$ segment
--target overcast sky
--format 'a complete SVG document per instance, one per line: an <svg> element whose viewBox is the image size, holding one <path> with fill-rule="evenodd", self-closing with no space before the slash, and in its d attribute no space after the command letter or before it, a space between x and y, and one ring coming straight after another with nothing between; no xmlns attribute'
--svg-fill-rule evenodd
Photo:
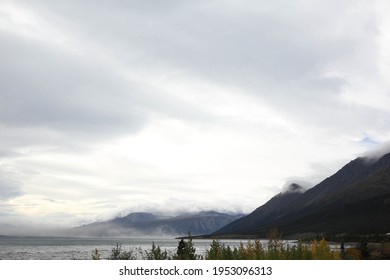
<svg viewBox="0 0 390 280"><path fill-rule="evenodd" d="M388 1L331 0L305 1L162 0L116 1L13 1L1 0L0 5L0 224L42 223L71 226L137 211L163 211L174 212L211 210L249 213L282 190L287 182L297 181L308 187L319 182L359 155L379 147L390 140L390 5Z"/></svg>

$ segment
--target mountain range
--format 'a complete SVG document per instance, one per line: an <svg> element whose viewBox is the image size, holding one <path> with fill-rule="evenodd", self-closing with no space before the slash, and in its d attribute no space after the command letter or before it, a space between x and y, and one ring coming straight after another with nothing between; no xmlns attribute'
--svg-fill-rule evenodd
<svg viewBox="0 0 390 280"><path fill-rule="evenodd" d="M304 236L316 234L343 234L386 233L390 232L390 153L376 159L365 157L360 157L350 162L333 175L327 178L312 188L307 190L298 184L293 183L284 191L274 196L267 202L248 215L236 214L227 214L209 211L171 216L167 216L141 212L132 213L123 217L119 217L103 222L92 223L71 229L68 235L77 236L93 236L102 237L125 236L176 236L185 235L189 232L193 235L201 235L216 238L264 238L268 230L277 227L285 237Z"/></svg>
<svg viewBox="0 0 390 280"><path fill-rule="evenodd" d="M346 165L333 175L327 178L307 191L298 184L291 184L287 191L278 194L248 215L236 220L213 232L212 236L217 238L230 237L265 237L267 231L271 228L276 227L286 236L318 234L361 233L390 233L390 153L376 159L361 157L357 158Z"/></svg>
<svg viewBox="0 0 390 280"><path fill-rule="evenodd" d="M211 211L204 211L202 212L192 213L175 216L170 216L158 215L150 213L140 212L132 213L123 217L119 217L103 222L97 222L73 228L66 234L74 236L116 237L143 236L174 236L187 235L189 232L193 235L209 234L229 223L243 216L242 214L228 214Z"/></svg>

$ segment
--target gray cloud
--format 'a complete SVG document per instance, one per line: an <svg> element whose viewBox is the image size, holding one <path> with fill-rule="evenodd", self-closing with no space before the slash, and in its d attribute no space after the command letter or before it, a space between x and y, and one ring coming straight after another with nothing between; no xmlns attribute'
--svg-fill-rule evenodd
<svg viewBox="0 0 390 280"><path fill-rule="evenodd" d="M154 80L140 81L136 78L126 76L126 71L135 72L144 62L138 62L126 61L126 54L132 52L131 48L125 52L108 52L109 61L100 61L98 57L89 56L89 54L75 54L61 48L33 39L15 35L0 31L0 54L2 61L0 68L0 80L1 84L0 101L0 124L14 131L12 135L16 137L15 130L18 129L21 138L13 143L24 143L26 138L32 143L34 138L31 134L22 134L30 128L34 130L46 130L46 134L58 134L64 137L75 137L80 141L94 141L122 135L136 133L148 125L151 116L165 116L189 120L203 120L212 115L199 106L195 105L178 96L168 96L157 85L153 87ZM48 135L44 135L36 144L53 144ZM124 38L117 38L118 42L128 43L128 39ZM104 42L97 40L95 44L104 46ZM131 65L125 67L121 66L122 61ZM98 33L92 34L98 38Z"/></svg>
<svg viewBox="0 0 390 280"><path fill-rule="evenodd" d="M134 100L136 89L124 88L122 82L114 77L109 73L96 70L93 65L76 61L77 57L67 57L66 53L57 52L21 39L9 38L2 36L1 53L4 59L1 68L1 77L2 91L0 97L1 108L0 113L0 120L4 125L26 127L30 126L47 127L55 130L76 131L97 134L103 134L107 132L114 132L119 128L128 132L136 130L143 125L146 119L145 115Z"/></svg>
<svg viewBox="0 0 390 280"><path fill-rule="evenodd" d="M272 107L277 108L290 118L313 125L324 125L336 127L340 130L350 129L350 123L358 118L359 126L369 126L379 113L369 108L351 107L343 103L340 96L343 90L350 82L345 73L351 70L351 64L354 69L364 69L356 75L365 75L365 71L375 72L379 70L373 62L377 54L376 38L378 34L373 7L364 1L348 1L341 3L337 1L318 2L314 5L304 1L264 3L251 0L239 5L224 1L191 1L173 5L171 1L162 1L154 10L144 3L133 3L121 6L117 3L100 3L93 11L96 15L91 19L86 16L87 10L73 14L70 9L61 8L61 12L71 16L75 22L84 28L83 32L101 44L115 50L116 55L128 64L141 65L147 69L174 69L221 84L239 87L255 95ZM105 13L106 9L115 11L109 14ZM101 23L110 22L109 26ZM337 114L333 119L328 117Z"/></svg>
<svg viewBox="0 0 390 280"><path fill-rule="evenodd" d="M364 1L240 1L221 0L181 1L51 1L33 0L29 1L4 1L5 5L0 5L0 156L6 163L20 168L19 174L0 173L0 199L5 200L19 196L24 192L43 198L45 204L62 199L61 191L69 188L66 198L94 195L91 204L107 200L97 208L121 210L133 198L132 208L144 209L145 200L167 210L174 204L178 211L208 206L225 208L226 200L216 205L215 199L202 203L204 199L196 200L199 190L209 190L212 186L218 195L227 188L234 193L233 180L254 190L262 184L261 200L265 200L264 193L271 195L282 186L273 183L293 175L313 184L341 166L342 162L333 163L337 157L349 158L362 147L367 148L367 141L359 141L366 135L380 142L388 138L390 127L389 111L385 108L365 103L365 95L356 102L358 95L375 89L381 94L388 92L378 62L381 50L378 39L381 35L374 3ZM232 202L226 208L255 207L257 199L250 193L241 205ZM38 214L53 219L70 220L59 205L51 205L60 211L52 215ZM171 203L168 197L185 197L190 195L195 201ZM25 187L25 171L30 172L32 184ZM125 191L134 194L131 198L122 196ZM307 179L308 169L316 174ZM199 177L190 175L198 173L206 173Z"/></svg>
<svg viewBox="0 0 390 280"><path fill-rule="evenodd" d="M338 66L350 63L367 68L365 56L375 56L375 21L372 7L363 1L351 1L341 4L337 1L317 3L315 7L305 1L274 3L264 3L249 1L242 5L220 1L189 1L180 4L170 1L162 1L151 10L149 2L114 3L108 2L68 2L64 4L36 1L28 4L32 10L61 27L70 24L68 28L88 43L110 51L109 56L127 66L121 70L162 72L167 68L168 79L178 78L169 73L173 69L179 73L185 73L226 85L239 86L259 97L288 116L313 125L331 125L346 129L352 119L358 117L360 123L374 114L372 110L346 107L340 100L341 91L349 82L347 76L331 72ZM211 117L200 109L178 98L172 99L146 84L119 77L117 70L109 65L99 65L99 58L85 52L80 57L23 39L3 35L1 52L4 57L2 69L1 120L8 125L23 125L46 126L59 130L101 134L136 132L147 124L151 112L187 119L189 111L194 118ZM328 115L337 113L338 122L332 122ZM354 5L354 14L347 8ZM318 114L319 109L325 113Z"/></svg>
<svg viewBox="0 0 390 280"><path fill-rule="evenodd" d="M388 141L386 142L381 144L367 152L363 154L362 155L362 156L367 157L371 160L377 160L383 156L388 153L390 153L390 141ZM368 141L373 141L371 140L365 140Z"/></svg>
<svg viewBox="0 0 390 280"><path fill-rule="evenodd" d="M6 172L4 172L0 171L0 202L3 201L23 195L22 187L20 183L14 179Z"/></svg>

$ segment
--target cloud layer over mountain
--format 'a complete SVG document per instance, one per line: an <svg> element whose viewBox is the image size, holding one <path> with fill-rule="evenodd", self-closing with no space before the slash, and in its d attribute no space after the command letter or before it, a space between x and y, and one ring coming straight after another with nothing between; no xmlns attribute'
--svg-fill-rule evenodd
<svg viewBox="0 0 390 280"><path fill-rule="evenodd" d="M388 77L390 73L390 22L387 16L390 11L387 1L254 1L89 1L5 1L0 4L0 222L46 221L50 223L75 225L123 212L168 209L173 212L207 210L248 212L280 191L285 182L294 176L312 185L335 171L349 160L390 140L390 101Z"/></svg>

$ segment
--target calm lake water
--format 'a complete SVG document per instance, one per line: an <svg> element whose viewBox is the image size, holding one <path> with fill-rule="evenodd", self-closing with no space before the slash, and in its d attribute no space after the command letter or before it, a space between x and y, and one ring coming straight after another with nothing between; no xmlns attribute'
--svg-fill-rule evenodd
<svg viewBox="0 0 390 280"><path fill-rule="evenodd" d="M54 259L61 260L86 260L91 259L92 252L97 248L101 254L101 258L105 259L109 257L112 249L118 242L122 247L126 251L132 248L140 248L142 251L151 249L153 242L172 254L176 251L179 240L172 238L163 238L159 237L153 238L80 238L58 237L22 237L0 236L0 259L13 260L27 260L31 259L40 260L50 260ZM196 249L196 254L204 254L211 244L212 240L203 239L205 240L192 240ZM239 245L240 240L223 240L222 242L232 247ZM261 241L266 243L266 240Z"/></svg>

